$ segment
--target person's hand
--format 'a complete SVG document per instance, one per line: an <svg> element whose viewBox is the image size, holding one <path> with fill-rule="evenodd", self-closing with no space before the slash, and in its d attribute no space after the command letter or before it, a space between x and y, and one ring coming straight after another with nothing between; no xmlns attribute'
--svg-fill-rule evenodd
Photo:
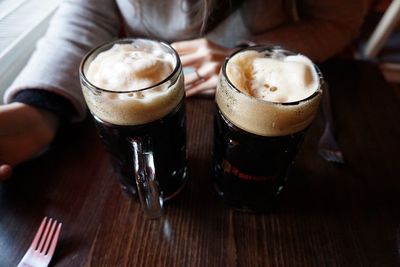
<svg viewBox="0 0 400 267"><path fill-rule="evenodd" d="M38 154L48 146L54 138L59 124L58 119L55 115L50 112L42 110L26 104L20 103L11 103L13 104L0 105L0 180L3 180L11 176L12 168L18 164L31 158Z"/></svg>
<svg viewBox="0 0 400 267"><path fill-rule="evenodd" d="M204 38L186 41L176 42L171 44L173 48L177 51L180 57L183 67L192 68L194 71L185 75L185 82L186 96L189 97L197 94L214 95L218 79L218 75L225 58L231 54L234 50L234 49L225 48L210 41Z"/></svg>

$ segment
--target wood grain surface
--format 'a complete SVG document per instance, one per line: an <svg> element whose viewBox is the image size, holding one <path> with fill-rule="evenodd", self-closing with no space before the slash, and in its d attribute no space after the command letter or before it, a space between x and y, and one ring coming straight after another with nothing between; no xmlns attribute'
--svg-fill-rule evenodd
<svg viewBox="0 0 400 267"><path fill-rule="evenodd" d="M333 111L337 129L337 138L348 164L341 166L326 162L319 157L316 150L318 139L322 131L324 121L320 112L309 130L278 206L270 214L252 214L235 211L221 203L214 192L211 180L214 99L187 99L189 182L180 195L166 204L162 218L158 220L150 220L144 217L138 202L128 198L121 192L107 156L98 139L91 120L68 130L47 153L19 167L11 179L0 184L0 267L16 266L28 247L43 216L51 216L63 222L61 238L50 266L306 266L399 266L400 186L400 110L399 99L392 88L385 82L375 66L363 62L333 61L321 67L331 89Z"/></svg>

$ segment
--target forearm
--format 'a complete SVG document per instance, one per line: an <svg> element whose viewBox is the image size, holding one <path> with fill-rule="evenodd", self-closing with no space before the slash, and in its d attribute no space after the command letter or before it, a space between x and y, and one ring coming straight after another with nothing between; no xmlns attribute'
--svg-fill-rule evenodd
<svg viewBox="0 0 400 267"><path fill-rule="evenodd" d="M33 89L29 90L24 90L15 95L13 102L17 102L26 104L46 111L53 114L57 119L61 125L65 125L70 123L73 117L76 116L76 111L74 107L70 101L64 97L54 93L42 90Z"/></svg>
<svg viewBox="0 0 400 267"><path fill-rule="evenodd" d="M356 35L356 33L344 30L332 24L319 21L307 21L305 22L293 23L282 26L272 31L267 32L263 34L257 35L249 40L257 44L269 44L278 45L290 50L304 54L314 61L319 62L326 60L344 49Z"/></svg>
<svg viewBox="0 0 400 267"><path fill-rule="evenodd" d="M48 91L64 97L70 102L77 111L73 120L81 119L85 116L86 108L80 88L79 81L79 74L78 70L80 62L85 53L93 47L116 36L119 29L119 24L118 11L114 0L95 1L95 0L78 0L74 1L64 1L61 5L51 21L49 28L45 36L39 42L36 50L27 65L12 85L7 91L5 95L5 104L14 101L15 96L23 90L30 89L36 89Z"/></svg>
<svg viewBox="0 0 400 267"><path fill-rule="evenodd" d="M301 1L296 1L298 5L294 13L298 13L298 19L294 21L287 20L287 22L267 31L260 31L260 29L250 29L253 33L249 40L255 43L270 43L280 45L291 50L303 53L308 56L313 60L318 62L323 61L341 51L357 36L366 11L366 4L364 0L354 0L350 1L344 0L305 0ZM250 25L258 25L251 16L245 20Z"/></svg>

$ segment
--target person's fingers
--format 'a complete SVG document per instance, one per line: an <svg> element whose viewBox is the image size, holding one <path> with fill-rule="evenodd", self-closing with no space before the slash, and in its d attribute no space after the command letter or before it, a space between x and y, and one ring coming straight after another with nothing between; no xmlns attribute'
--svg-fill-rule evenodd
<svg viewBox="0 0 400 267"><path fill-rule="evenodd" d="M198 50L198 51L180 56L181 63L183 67L191 66L195 66L201 64L205 59L205 55L204 51L200 50Z"/></svg>
<svg viewBox="0 0 400 267"><path fill-rule="evenodd" d="M12 167L10 165L4 164L2 165L0 165L0 181L3 180L7 179L7 178L11 177L12 173Z"/></svg>
<svg viewBox="0 0 400 267"><path fill-rule="evenodd" d="M176 49L180 57L183 66L194 66L202 62L213 62L217 61L222 63L226 57L234 51L234 49L223 47L216 44L204 38L200 38L202 39L198 39L187 41L179 42L172 44Z"/></svg>
<svg viewBox="0 0 400 267"><path fill-rule="evenodd" d="M185 74L185 78L184 81L186 86L189 85L190 85L197 82L201 80L203 80L201 76L197 73L194 71L195 72L191 72L187 74Z"/></svg>
<svg viewBox="0 0 400 267"><path fill-rule="evenodd" d="M180 56L182 66L185 67L197 67L201 65L202 64L212 62L218 63L222 65L226 57L226 54L222 53L218 53L215 51L210 50L206 49L200 49L196 51L197 52L187 54Z"/></svg>
<svg viewBox="0 0 400 267"><path fill-rule="evenodd" d="M190 85L201 80L207 79L214 75L218 76L220 70L221 64L220 62L209 62L211 63L206 63L204 64L198 69L185 75L185 85Z"/></svg>
<svg viewBox="0 0 400 267"><path fill-rule="evenodd" d="M195 39L191 40L176 42L171 44L172 47L180 54L184 54L193 52L198 50L202 48L214 51L216 54L225 55L232 53L235 49L236 48L227 48L217 44L205 38L198 38L200 39Z"/></svg>
<svg viewBox="0 0 400 267"><path fill-rule="evenodd" d="M197 51L200 46L204 46L207 42L204 38L199 38L201 39L197 39L185 41L175 42L170 45L181 55L189 53L193 53L193 52Z"/></svg>
<svg viewBox="0 0 400 267"><path fill-rule="evenodd" d="M218 80L218 76L212 76L212 77L203 82L199 83L196 84L196 85L188 87L186 90L186 96L188 97L202 93L204 91L215 90Z"/></svg>
<svg viewBox="0 0 400 267"><path fill-rule="evenodd" d="M218 76L220 70L221 64L221 62L209 62L211 63L206 63L201 66L197 71L198 75L203 78L209 78L213 76Z"/></svg>
<svg viewBox="0 0 400 267"><path fill-rule="evenodd" d="M222 64L226 56L227 56L233 51L231 49L220 46L204 38L173 43L172 45L177 51L180 56L182 66L195 69L194 72L185 73L185 83L186 95L189 97L198 94L213 94L218 80L218 75Z"/></svg>

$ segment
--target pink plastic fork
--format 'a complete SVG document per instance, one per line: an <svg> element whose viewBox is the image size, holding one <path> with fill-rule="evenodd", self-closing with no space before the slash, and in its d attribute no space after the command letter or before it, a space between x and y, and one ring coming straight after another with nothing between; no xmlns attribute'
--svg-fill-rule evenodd
<svg viewBox="0 0 400 267"><path fill-rule="evenodd" d="M59 237L62 224L51 218L45 217L42 222L38 230L32 243L24 256L21 261L18 265L18 267L47 267L54 253L57 242Z"/></svg>

